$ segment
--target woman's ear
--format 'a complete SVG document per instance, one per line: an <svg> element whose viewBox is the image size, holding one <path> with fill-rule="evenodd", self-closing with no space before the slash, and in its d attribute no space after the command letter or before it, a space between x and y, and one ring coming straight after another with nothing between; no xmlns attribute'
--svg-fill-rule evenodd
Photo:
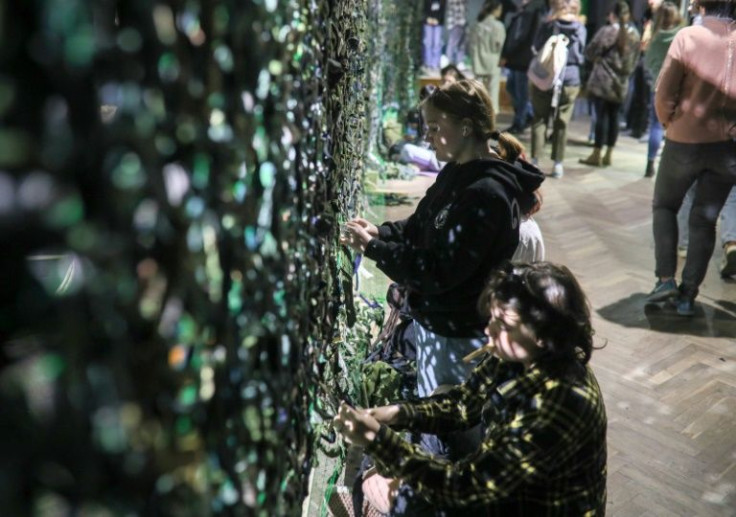
<svg viewBox="0 0 736 517"><path fill-rule="evenodd" d="M470 119L466 117L461 120L462 128L462 134L464 137L469 136L472 132L472 122Z"/></svg>

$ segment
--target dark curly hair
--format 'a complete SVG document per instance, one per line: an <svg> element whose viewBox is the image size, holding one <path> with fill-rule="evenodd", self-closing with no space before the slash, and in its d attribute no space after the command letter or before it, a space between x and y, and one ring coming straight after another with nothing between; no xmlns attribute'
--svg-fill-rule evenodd
<svg viewBox="0 0 736 517"><path fill-rule="evenodd" d="M536 358L536 363L563 374L576 374L582 371L580 367L588 363L592 354L594 333L591 323L589 303L577 280L567 267L547 262L530 263L509 263L492 273L487 286L479 299L479 308L484 316L490 315L492 306L511 309L519 315L521 322L533 331L541 346L541 352Z"/></svg>

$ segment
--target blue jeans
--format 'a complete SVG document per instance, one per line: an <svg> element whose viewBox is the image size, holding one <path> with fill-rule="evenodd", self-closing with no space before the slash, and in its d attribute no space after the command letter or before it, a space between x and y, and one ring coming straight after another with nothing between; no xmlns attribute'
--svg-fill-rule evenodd
<svg viewBox="0 0 736 517"><path fill-rule="evenodd" d="M650 111L649 134L647 159L650 161L654 161L662 144L664 133L663 128L657 117L654 105L654 92L652 92L650 98Z"/></svg>
<svg viewBox="0 0 736 517"><path fill-rule="evenodd" d="M448 31L448 38L445 55L446 55L450 63L459 64L463 62L465 58L465 25L457 25L452 27Z"/></svg>
<svg viewBox="0 0 736 517"><path fill-rule="evenodd" d="M728 197L720 213L720 239L722 247L729 242L736 242L736 188L732 188ZM679 231L678 248L687 248L689 240L689 219L695 193L697 182L689 189L677 214L678 229Z"/></svg>
<svg viewBox="0 0 736 517"><path fill-rule="evenodd" d="M440 385L456 385L462 383L476 364L466 364L461 358L487 343L487 338L449 338L435 334L414 321L414 339L417 355L418 393L420 397L427 397ZM422 434L417 437L418 442L422 449L437 457L447 458L451 461L457 461L475 451L481 444L483 431L479 425L466 431L456 432L441 436ZM446 510L438 509L416 494L411 486L403 484L399 488L390 515L396 517L474 517L478 513L478 509L456 509Z"/></svg>
<svg viewBox="0 0 736 517"><path fill-rule="evenodd" d="M430 68L435 68L439 70L442 51L442 41L443 27L440 25L434 25L424 24L423 29L423 57L424 65Z"/></svg>
<svg viewBox="0 0 736 517"><path fill-rule="evenodd" d="M689 188L698 181L689 221L689 238L688 253L682 273L681 291L687 296L695 297L705 276L715 243L715 227L718 216L736 182L736 146L733 141L696 144L688 144L666 140L655 183L653 205L653 229L655 245L655 276L660 277L674 277L677 263L676 252L678 237L677 214Z"/></svg>
<svg viewBox="0 0 736 517"><path fill-rule="evenodd" d="M417 362L417 388L419 397L428 397L441 385L457 385L462 383L475 366L464 362L462 358L487 343L487 338L451 338L438 335L428 330L414 320L414 341L416 346Z"/></svg>
<svg viewBox="0 0 736 517"><path fill-rule="evenodd" d="M510 70L507 78L506 89L511 98L514 111L513 125L519 128L524 128L531 119L533 115L532 107L529 98L529 90L528 79L526 71Z"/></svg>

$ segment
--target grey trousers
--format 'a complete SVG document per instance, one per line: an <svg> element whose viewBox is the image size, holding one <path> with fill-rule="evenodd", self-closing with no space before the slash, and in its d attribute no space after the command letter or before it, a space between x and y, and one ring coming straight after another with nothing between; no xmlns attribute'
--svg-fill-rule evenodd
<svg viewBox="0 0 736 517"><path fill-rule="evenodd" d="M555 109L551 107L553 91L542 91L530 83L531 100L534 116L532 123L531 158L538 158L543 150L545 139L545 133L550 117L552 126L552 149L551 158L556 162L562 162L564 158L567 138L567 130L572 114L575 102L580 90L580 86L563 86L559 100L559 109L555 114Z"/></svg>
<svg viewBox="0 0 736 517"><path fill-rule="evenodd" d="M677 214L689 188L697 180L697 185L689 220L689 241L687 257L683 270L681 290L686 295L695 297L707 271L708 264L712 256L715 243L715 230L717 218L732 188L736 183L736 141L695 144L674 142L666 139L655 183L653 203L653 230L655 246L655 276L660 277L675 277L677 262L676 254L678 238Z"/></svg>

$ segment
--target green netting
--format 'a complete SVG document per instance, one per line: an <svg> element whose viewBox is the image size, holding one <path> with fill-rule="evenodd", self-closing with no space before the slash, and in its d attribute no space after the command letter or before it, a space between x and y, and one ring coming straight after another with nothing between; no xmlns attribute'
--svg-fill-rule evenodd
<svg viewBox="0 0 736 517"><path fill-rule="evenodd" d="M408 32L411 11L388 16L390 1L262 0L36 0L0 3L0 223L2 288L0 292L0 401L4 411L0 428L0 504L7 515L299 515L317 448L331 449L330 436L323 424L342 395L357 396L356 379L345 376L345 368L365 355L365 343L348 332L356 320L352 285L353 257L337 244L339 222L360 213L365 159L384 98L409 103L412 66ZM404 43L385 44L395 60L378 59L377 31Z"/></svg>

